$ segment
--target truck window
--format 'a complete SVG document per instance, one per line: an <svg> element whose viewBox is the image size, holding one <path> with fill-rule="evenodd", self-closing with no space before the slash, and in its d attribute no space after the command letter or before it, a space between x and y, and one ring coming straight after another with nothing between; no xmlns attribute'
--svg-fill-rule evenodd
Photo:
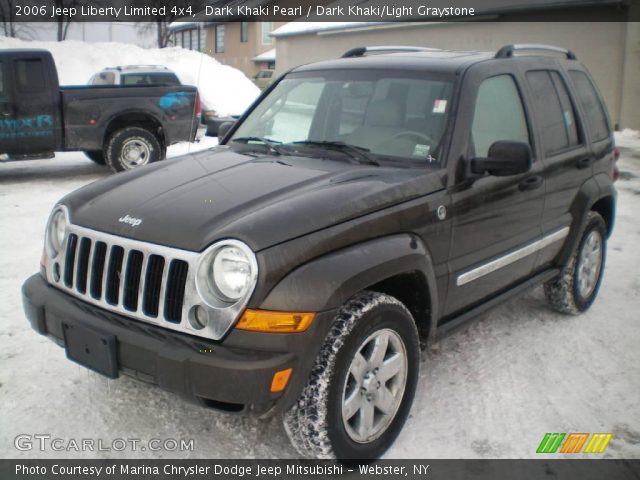
<svg viewBox="0 0 640 480"><path fill-rule="evenodd" d="M506 74L489 78L483 81L479 88L476 100L471 134L474 151L471 156L486 157L490 147L494 142L503 140L529 143L529 133L521 98L514 80L511 76Z"/></svg>
<svg viewBox="0 0 640 480"><path fill-rule="evenodd" d="M593 141L603 140L609 138L610 134L610 129L605 109L601 102L594 86L589 78L584 72L577 70L570 70L569 74L576 90L577 95L586 117L586 121L592 136Z"/></svg>
<svg viewBox="0 0 640 480"><path fill-rule="evenodd" d="M45 74L42 59L24 59L15 61L15 70L17 91L25 93L34 93L44 91L46 87L45 80Z"/></svg>
<svg viewBox="0 0 640 480"><path fill-rule="evenodd" d="M533 95L533 111L541 136L542 145L546 154L551 154L578 145L578 136L574 113L565 84L557 72L545 70L526 72L526 78L531 88Z"/></svg>
<svg viewBox="0 0 640 480"><path fill-rule="evenodd" d="M4 99L6 95L5 92L4 70L4 64L1 60L0 63L0 98Z"/></svg>

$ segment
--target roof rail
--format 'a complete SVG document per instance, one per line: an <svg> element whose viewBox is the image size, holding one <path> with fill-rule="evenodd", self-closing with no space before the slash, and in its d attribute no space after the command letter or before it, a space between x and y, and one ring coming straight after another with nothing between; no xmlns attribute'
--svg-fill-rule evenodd
<svg viewBox="0 0 640 480"><path fill-rule="evenodd" d="M168 70L167 66L161 65L144 65L140 64L142 65L125 65L113 67L109 67L105 69L110 70L116 70L120 71L128 69L151 69L164 70Z"/></svg>
<svg viewBox="0 0 640 480"><path fill-rule="evenodd" d="M356 47L349 50L342 55L341 58L359 57L364 56L368 53L378 53L380 54L385 53L416 52L437 51L438 49L423 47L405 46L370 46L368 47L364 46L362 47Z"/></svg>
<svg viewBox="0 0 640 480"><path fill-rule="evenodd" d="M566 58L572 60L577 60L576 55L570 50L564 48L541 44L513 44L504 46L497 51L495 58L512 58L516 52L525 50L534 51L542 51L558 53L566 55Z"/></svg>

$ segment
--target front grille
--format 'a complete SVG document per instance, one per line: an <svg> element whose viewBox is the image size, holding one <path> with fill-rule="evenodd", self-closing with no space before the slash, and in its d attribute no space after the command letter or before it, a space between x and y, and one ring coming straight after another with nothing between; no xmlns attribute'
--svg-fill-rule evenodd
<svg viewBox="0 0 640 480"><path fill-rule="evenodd" d="M186 286L189 272L189 262L182 258L170 258L128 245L129 241L122 239L122 245L97 239L87 231L70 234L66 244L63 286L72 293L83 298L91 298L93 302L117 310L136 314L144 318L180 324L182 320ZM195 255L190 252L178 251L183 256Z"/></svg>
<svg viewBox="0 0 640 480"><path fill-rule="evenodd" d="M250 294L234 304L216 303L207 303L198 292L196 284L196 273L199 263L223 244L228 244L235 240L222 240L200 253L140 241L98 231L70 223L61 254L49 259L49 266L46 270L47 279L50 284L85 302L130 318L179 332L219 341L233 326L248 304ZM210 321L204 328L190 319L191 310L196 304L208 308ZM251 293L258 278L254 277Z"/></svg>

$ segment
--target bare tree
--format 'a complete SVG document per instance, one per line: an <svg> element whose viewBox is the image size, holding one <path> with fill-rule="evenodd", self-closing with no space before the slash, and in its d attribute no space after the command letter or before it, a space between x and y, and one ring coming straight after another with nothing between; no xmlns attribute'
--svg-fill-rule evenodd
<svg viewBox="0 0 640 480"><path fill-rule="evenodd" d="M15 0L0 0L0 20L2 23L2 31L4 34L4 36L11 37L16 37L18 32L18 26L15 20Z"/></svg>

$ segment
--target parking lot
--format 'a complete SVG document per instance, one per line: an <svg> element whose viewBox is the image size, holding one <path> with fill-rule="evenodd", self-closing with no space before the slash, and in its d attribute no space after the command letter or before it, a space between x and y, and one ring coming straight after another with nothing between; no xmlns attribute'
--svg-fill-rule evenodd
<svg viewBox="0 0 640 480"><path fill-rule="evenodd" d="M423 352L419 386L410 419L386 458L532 458L545 432L613 432L613 437L604 457L640 458L640 282L640 139L636 133L620 138L621 151L618 211L616 226L608 247L607 265L600 295L590 311L579 317L567 317L550 311L539 288L507 303ZM0 455L4 458L103 458L116 457L139 458L267 458L296 456L277 418L268 421L227 415L189 404L178 397L126 377L110 381L67 360L62 349L32 331L22 312L20 289L22 282L39 268L45 222L52 207L65 194L85 184L112 175L108 169L94 164L79 153L60 154L57 159L0 164L1 259L0 278L0 403L4 409L0 421ZM22 451L14 448L14 438L21 434L45 434L64 439L101 438L105 445L112 445L114 439L194 439L194 451L55 451Z"/></svg>

